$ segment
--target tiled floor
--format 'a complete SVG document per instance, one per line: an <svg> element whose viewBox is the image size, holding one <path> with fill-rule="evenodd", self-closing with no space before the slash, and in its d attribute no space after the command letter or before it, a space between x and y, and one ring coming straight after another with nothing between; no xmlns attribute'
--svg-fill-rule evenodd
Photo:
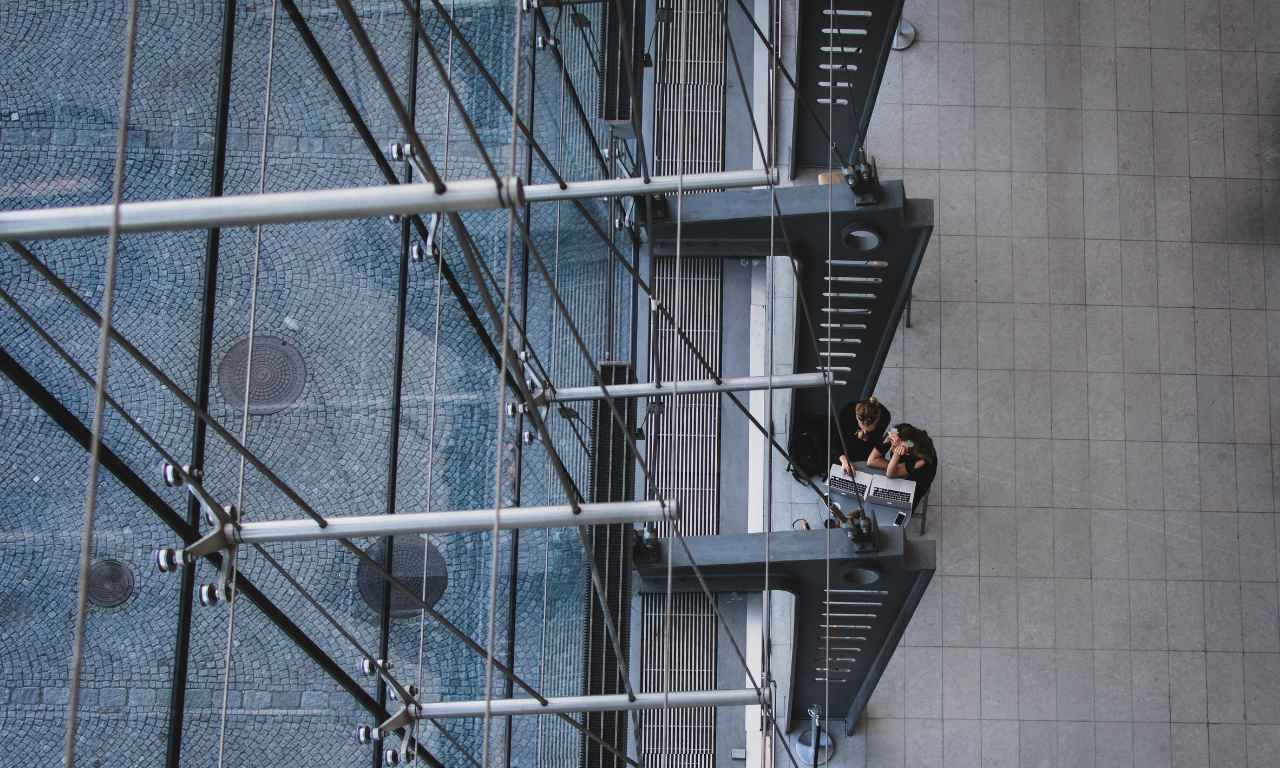
<svg viewBox="0 0 1280 768"><path fill-rule="evenodd" d="M908 0L905 16L920 30L916 45L892 56L869 143L885 178L904 178L909 196L937 198L935 234L915 289L914 326L903 330L879 389L892 411L935 435L942 467L930 522L939 540L939 571L855 737L841 740L839 765L885 766L1280 766L1280 624L1277 617L1276 491L1280 483L1280 106L1280 3L1275 0L1083 0Z"/></svg>

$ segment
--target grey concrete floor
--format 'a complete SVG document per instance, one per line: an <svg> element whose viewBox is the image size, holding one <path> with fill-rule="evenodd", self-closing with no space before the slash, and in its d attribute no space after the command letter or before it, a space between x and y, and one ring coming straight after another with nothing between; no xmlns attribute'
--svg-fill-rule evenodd
<svg viewBox="0 0 1280 768"><path fill-rule="evenodd" d="M913 48L892 55L868 142L885 178L903 178L912 197L937 197L937 228L915 289L914 327L902 329L878 390L894 413L934 434L942 463L930 524L940 543L939 572L854 737L840 740L836 764L884 766L1270 766L1280 765L1280 628L1278 624L1275 482L1280 403L1280 71L1280 4L1259 0L1086 0L1078 4L1017 0L908 0L905 15L920 33Z"/></svg>

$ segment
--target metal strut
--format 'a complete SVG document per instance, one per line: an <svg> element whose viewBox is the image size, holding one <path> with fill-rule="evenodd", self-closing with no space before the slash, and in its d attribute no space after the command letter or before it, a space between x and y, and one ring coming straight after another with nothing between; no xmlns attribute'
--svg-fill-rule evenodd
<svg viewBox="0 0 1280 768"><path fill-rule="evenodd" d="M676 192L680 185L679 176L654 177L647 183L638 178L568 182L563 187L558 184L523 185L518 177L506 177L497 185L490 179L454 180L445 192L436 192L430 184L416 183L306 191L123 203L120 207L120 232L127 233L237 227L297 222L513 208L529 203ZM108 233L114 210L110 204L7 211L0 214L0 242L101 236ZM777 183L776 169L689 174L682 183L686 192L761 186Z"/></svg>
<svg viewBox="0 0 1280 768"><path fill-rule="evenodd" d="M449 533L468 531L490 531L494 528L495 512L491 509L445 512L408 513L326 518L328 525L322 528L311 520L291 520L238 522L232 510L227 521L184 550L187 560L193 561L209 552L224 550L239 544L257 544L277 542ZM498 523L501 530L678 520L680 515L680 506L677 500L620 502L580 504L578 514L568 505L533 507L513 507L502 510Z"/></svg>

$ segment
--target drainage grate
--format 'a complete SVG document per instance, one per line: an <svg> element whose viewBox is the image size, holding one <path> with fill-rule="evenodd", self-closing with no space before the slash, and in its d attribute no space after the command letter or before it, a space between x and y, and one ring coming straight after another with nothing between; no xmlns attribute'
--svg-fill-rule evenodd
<svg viewBox="0 0 1280 768"><path fill-rule="evenodd" d="M433 543L425 554L427 559L426 590L423 594L423 575L424 541L420 536L395 537L391 571L393 576L414 593L423 597L428 604L434 606L441 598L448 584L447 567L440 552ZM373 567L362 561L357 570L358 589L364 602L377 613L381 610L384 582L382 577ZM391 606L390 617L395 618L405 618L418 615L421 611L419 605L398 589L394 589L391 596ZM385 563L385 539L380 539L367 549L366 553L378 563Z"/></svg>
<svg viewBox="0 0 1280 768"><path fill-rule="evenodd" d="M127 566L117 561L108 560L93 564L89 570L88 591L88 600L95 605L103 607L114 607L123 604L131 595L134 588L134 576Z"/></svg>
<svg viewBox="0 0 1280 768"><path fill-rule="evenodd" d="M260 336L253 339L252 381L249 390L249 413L263 415L275 413L292 405L301 395L306 381L306 365L299 351L285 340L274 337ZM247 339L235 345L223 358L218 368L218 388L225 402L237 410L243 409L246 368L249 340Z"/></svg>

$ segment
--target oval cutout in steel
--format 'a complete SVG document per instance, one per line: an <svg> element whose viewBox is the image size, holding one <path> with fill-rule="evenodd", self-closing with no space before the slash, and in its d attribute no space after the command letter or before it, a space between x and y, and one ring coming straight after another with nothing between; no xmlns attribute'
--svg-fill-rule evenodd
<svg viewBox="0 0 1280 768"><path fill-rule="evenodd" d="M862 585L876 583L881 577L879 570L869 563L851 563L844 566L840 569L840 574L845 581L851 584L858 584Z"/></svg>
<svg viewBox="0 0 1280 768"><path fill-rule="evenodd" d="M873 228L861 222L856 222L843 227L841 234L841 242L848 248L854 251L863 252L872 251L880 247L883 240L882 236Z"/></svg>

